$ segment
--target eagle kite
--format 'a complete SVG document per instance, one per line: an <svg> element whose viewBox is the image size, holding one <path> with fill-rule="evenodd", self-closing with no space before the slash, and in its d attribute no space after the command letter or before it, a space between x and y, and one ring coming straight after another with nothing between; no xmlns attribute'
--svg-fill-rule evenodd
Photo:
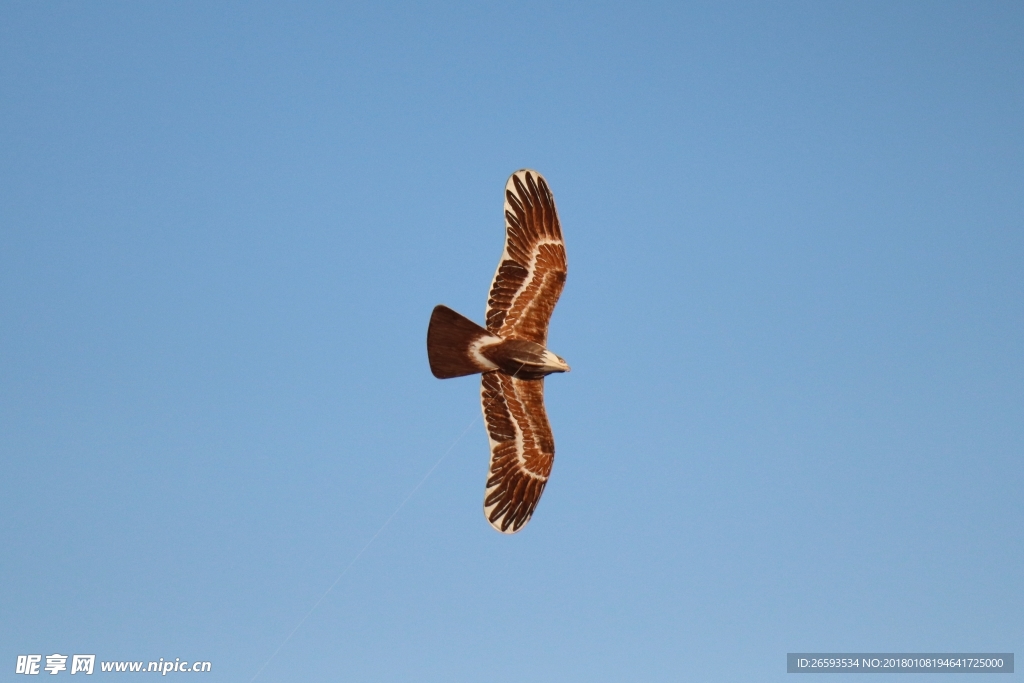
<svg viewBox="0 0 1024 683"><path fill-rule="evenodd" d="M486 314L486 329L441 304L434 308L428 328L427 347L431 372L439 379L482 373L481 400L491 451L483 511L491 526L504 533L517 533L529 520L549 479L554 457L554 441L543 403L544 376L570 369L563 359L545 348L549 321L565 282L567 270L565 249L553 197L544 178L534 170L519 170L506 183L504 208L506 227L505 247L489 291Z"/></svg>

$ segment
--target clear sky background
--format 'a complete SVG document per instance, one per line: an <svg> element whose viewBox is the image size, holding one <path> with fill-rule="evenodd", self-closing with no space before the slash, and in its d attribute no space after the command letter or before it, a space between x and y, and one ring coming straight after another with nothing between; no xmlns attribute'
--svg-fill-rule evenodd
<svg viewBox="0 0 1024 683"><path fill-rule="evenodd" d="M99 660L211 660L207 681L249 681L460 434L467 433L262 672L263 681L783 681L789 651L1024 651L1024 5L1018 2L510 3L144 3L4 2L0 11L0 681L13 679L16 654L95 653ZM569 280L552 322L550 345L574 370L547 380L547 404L558 447L553 475L531 524L514 537L494 533L481 513L488 454L475 377L438 382L428 371L424 339L431 307L442 302L479 321L503 242L502 190L509 173L527 166L545 174L557 200L568 248Z"/></svg>

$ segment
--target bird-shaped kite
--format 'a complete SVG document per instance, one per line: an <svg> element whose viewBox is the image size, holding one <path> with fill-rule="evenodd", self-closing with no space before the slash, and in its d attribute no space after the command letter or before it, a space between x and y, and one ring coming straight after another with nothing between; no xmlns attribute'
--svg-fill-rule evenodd
<svg viewBox="0 0 1024 683"><path fill-rule="evenodd" d="M549 478L554 458L554 441L543 403L544 376L570 369L564 360L545 348L549 321L565 282L567 270L565 249L553 196L544 178L534 170L519 170L509 178L505 190L506 245L490 288L486 313L486 329L441 304L434 308L428 328L427 347L431 372L439 379L482 373L481 400L491 451L483 511L491 526L504 533L517 533L530 519Z"/></svg>

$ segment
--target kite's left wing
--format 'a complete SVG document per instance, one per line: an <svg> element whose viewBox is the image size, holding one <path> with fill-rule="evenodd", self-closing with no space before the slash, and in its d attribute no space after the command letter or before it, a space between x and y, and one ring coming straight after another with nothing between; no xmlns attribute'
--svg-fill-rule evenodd
<svg viewBox="0 0 1024 683"><path fill-rule="evenodd" d="M552 467L554 455L554 441L543 403L543 379L527 380L514 378L497 371L483 373L481 397L491 451L491 457L484 501L485 516L494 528L504 533L515 533L529 521L547 483Z"/></svg>
<svg viewBox="0 0 1024 683"><path fill-rule="evenodd" d="M523 339L546 346L548 324L565 282L567 270L565 248L553 197L544 178L533 170L519 170L507 182L505 196L506 241L504 250L492 283L487 304L486 325L488 331L505 339Z"/></svg>

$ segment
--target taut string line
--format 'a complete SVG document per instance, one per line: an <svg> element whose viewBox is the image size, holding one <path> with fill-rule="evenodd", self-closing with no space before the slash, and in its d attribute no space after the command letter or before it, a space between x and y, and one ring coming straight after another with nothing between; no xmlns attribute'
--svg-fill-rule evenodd
<svg viewBox="0 0 1024 683"><path fill-rule="evenodd" d="M330 593L358 560L392 521L407 503L429 478L436 469L480 418L479 414L452 443L394 511L341 572L335 580L312 606L274 652L249 681L253 683L319 605ZM512 376L515 377L525 364L525 361Z"/></svg>

